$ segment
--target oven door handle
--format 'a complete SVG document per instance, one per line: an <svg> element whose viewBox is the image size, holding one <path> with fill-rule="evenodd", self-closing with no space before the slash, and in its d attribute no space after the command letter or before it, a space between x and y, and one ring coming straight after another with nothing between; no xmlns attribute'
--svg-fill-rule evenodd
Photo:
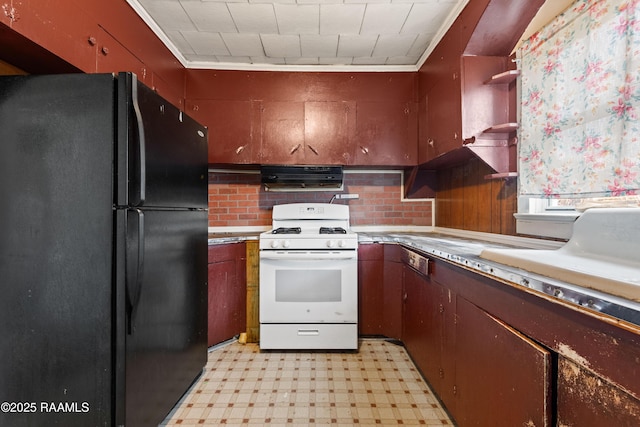
<svg viewBox="0 0 640 427"><path fill-rule="evenodd" d="M290 252L276 251L260 251L260 259L269 260L301 260L305 261L322 260L342 260L357 259L357 251L353 250L347 251L294 251Z"/></svg>

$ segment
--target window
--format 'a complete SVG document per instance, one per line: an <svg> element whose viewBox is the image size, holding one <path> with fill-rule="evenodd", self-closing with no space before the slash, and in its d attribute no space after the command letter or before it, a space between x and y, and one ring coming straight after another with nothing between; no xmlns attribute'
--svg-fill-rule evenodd
<svg viewBox="0 0 640 427"><path fill-rule="evenodd" d="M521 123L519 147L519 184L521 196L560 199L627 196L640 194L640 71L640 0L578 0L565 12L523 44L519 52L522 73L521 86ZM569 205L562 202L547 206Z"/></svg>
<svg viewBox="0 0 640 427"><path fill-rule="evenodd" d="M518 168L519 172L518 233L570 238L571 225L581 210L594 206L640 206L640 71L640 0L578 0L563 13L524 43L517 52L521 70L521 119Z"/></svg>

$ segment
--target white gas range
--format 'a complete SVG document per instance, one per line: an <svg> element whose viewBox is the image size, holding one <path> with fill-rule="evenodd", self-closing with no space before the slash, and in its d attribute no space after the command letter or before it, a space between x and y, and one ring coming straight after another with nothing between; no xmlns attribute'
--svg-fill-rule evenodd
<svg viewBox="0 0 640 427"><path fill-rule="evenodd" d="M272 220L273 230L260 234L260 349L358 349L357 322L358 310L357 257L358 239L357 234L350 231L348 206L317 203L296 203L274 206Z"/></svg>

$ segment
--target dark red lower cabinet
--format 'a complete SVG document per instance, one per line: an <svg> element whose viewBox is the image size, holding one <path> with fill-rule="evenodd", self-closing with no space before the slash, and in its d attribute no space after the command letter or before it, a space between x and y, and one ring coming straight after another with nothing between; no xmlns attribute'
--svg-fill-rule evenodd
<svg viewBox="0 0 640 427"><path fill-rule="evenodd" d="M208 345L211 346L232 338L246 330L246 297L247 293L246 280L246 248L244 242L209 246L208 283Z"/></svg>
<svg viewBox="0 0 640 427"><path fill-rule="evenodd" d="M534 426L538 427L551 425L552 379L552 360L550 351L535 342L461 297L457 297L456 309L456 398L457 402L455 417L460 426Z"/></svg>
<svg viewBox="0 0 640 427"><path fill-rule="evenodd" d="M558 426L635 426L640 425L640 400L603 378L596 375L587 369L560 355L558 361L558 393L557 400Z"/></svg>

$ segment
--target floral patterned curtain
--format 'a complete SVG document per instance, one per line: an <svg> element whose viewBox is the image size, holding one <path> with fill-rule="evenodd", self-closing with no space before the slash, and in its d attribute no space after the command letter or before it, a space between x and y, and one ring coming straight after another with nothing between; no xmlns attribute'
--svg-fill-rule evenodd
<svg viewBox="0 0 640 427"><path fill-rule="evenodd" d="M581 198L640 194L640 0L578 0L565 12L523 44L519 52L521 60L521 90L522 96L519 150L519 182L521 195L551 198Z"/></svg>

